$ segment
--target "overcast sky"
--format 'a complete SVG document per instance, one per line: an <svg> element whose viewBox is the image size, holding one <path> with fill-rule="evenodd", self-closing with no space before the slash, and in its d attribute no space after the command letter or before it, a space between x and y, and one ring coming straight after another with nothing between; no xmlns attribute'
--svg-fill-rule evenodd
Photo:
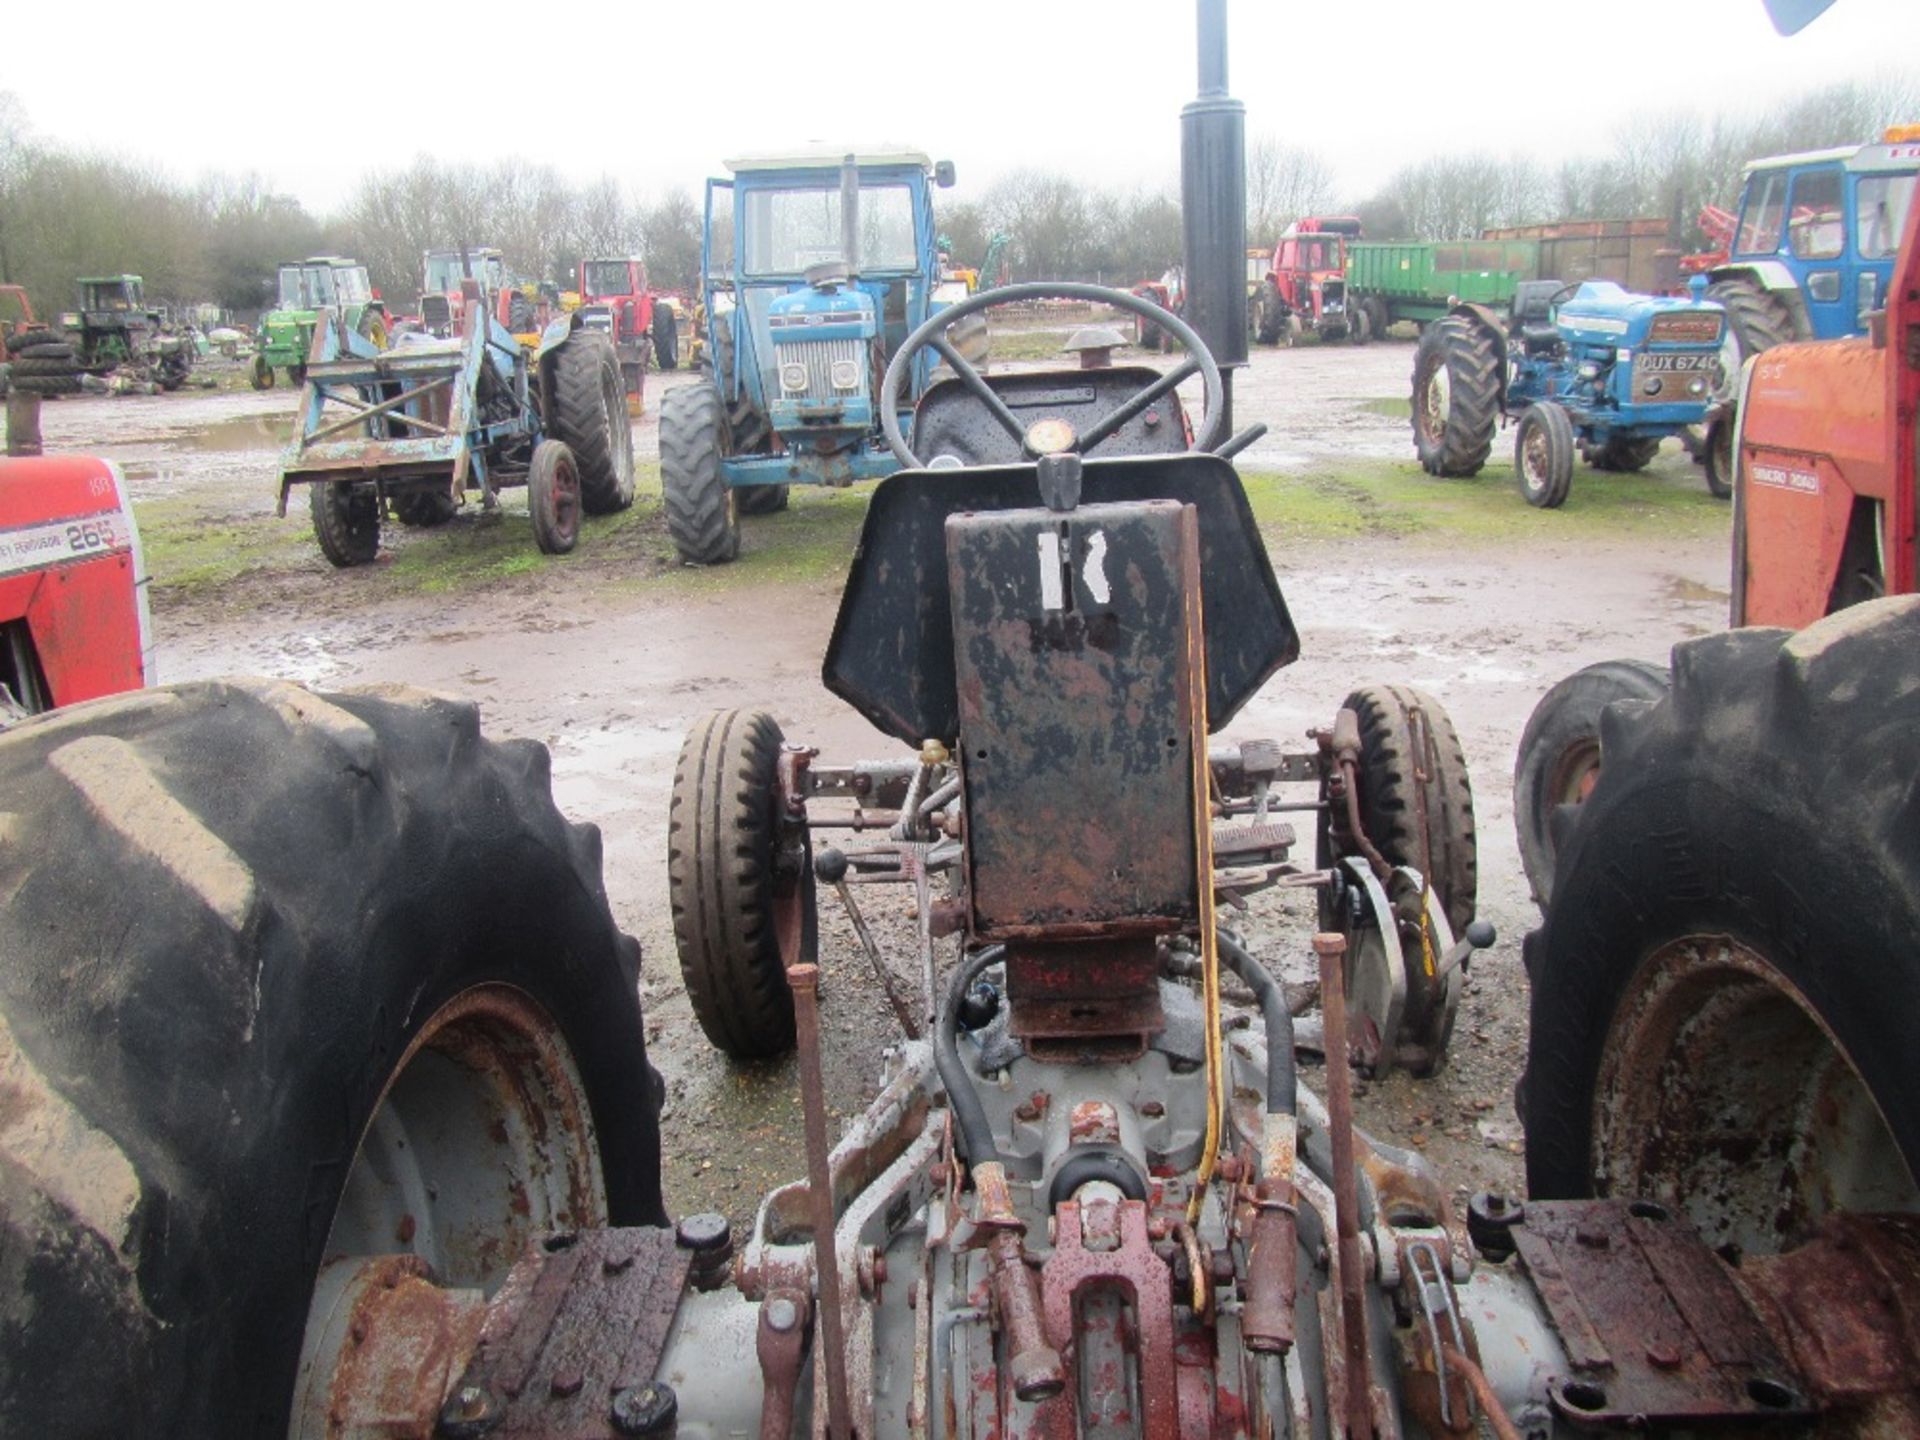
<svg viewBox="0 0 1920 1440"><path fill-rule="evenodd" d="M21 1L9 6L0 87L18 95L39 138L143 159L186 179L211 169L257 172L319 213L341 204L364 169L401 165L418 153L476 162L514 154L557 166L574 180L610 175L644 195L717 173L722 156L805 141L902 141L957 162L963 195L1022 165L1074 171L1102 184L1174 185L1178 174L1178 109L1196 90L1192 0L944 0L938 4L877 0L568 0L549 9L518 4L252 4L204 7L114 1L78 7ZM1324 153L1347 200L1367 195L1401 163L1435 152L1518 150L1545 158L1604 151L1611 127L1633 113L1691 107L1758 112L1783 94L1920 62L1920 0L1845 0L1794 39L1776 36L1758 0L1615 0L1605 5L1515 0L1231 0L1231 91L1247 105L1249 130Z"/></svg>

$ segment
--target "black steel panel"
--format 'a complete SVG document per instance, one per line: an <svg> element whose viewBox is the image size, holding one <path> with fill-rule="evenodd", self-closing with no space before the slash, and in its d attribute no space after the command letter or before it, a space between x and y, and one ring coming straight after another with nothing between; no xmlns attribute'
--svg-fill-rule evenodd
<svg viewBox="0 0 1920 1440"><path fill-rule="evenodd" d="M1064 419L1081 435L1128 400L1160 379L1162 372L1149 366L1129 365L1090 370L1067 370L984 376L986 382L1025 426L1047 418ZM960 381L951 377L932 386L918 403L912 433L913 450L925 460L949 454L969 466L1019 464L1025 459L1020 440L1012 436ZM1190 449L1184 408L1176 395L1169 395L1151 406L1094 449L1093 459L1140 454L1179 454Z"/></svg>
<svg viewBox="0 0 1920 1440"><path fill-rule="evenodd" d="M1184 545L1194 512L1170 500L1085 506L1069 514L1032 510L954 516L947 525L973 933L978 940L1063 933L1089 934L1176 928L1197 916L1188 607L1199 576L1189 573Z"/></svg>
<svg viewBox="0 0 1920 1440"><path fill-rule="evenodd" d="M823 668L823 682L885 733L914 746L927 737L953 743L960 731L944 526L951 514L1027 509L1039 505L1034 466L1025 465L952 471L902 471L882 481L873 492ZM1272 674L1298 657L1299 642L1237 475L1229 463L1209 454L1087 462L1083 495L1088 504L1169 498L1197 509L1206 631L1209 728L1220 730Z"/></svg>

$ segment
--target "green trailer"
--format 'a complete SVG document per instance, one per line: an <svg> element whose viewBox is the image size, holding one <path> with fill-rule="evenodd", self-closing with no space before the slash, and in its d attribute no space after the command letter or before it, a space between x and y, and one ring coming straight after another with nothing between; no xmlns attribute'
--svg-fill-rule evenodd
<svg viewBox="0 0 1920 1440"><path fill-rule="evenodd" d="M1444 317L1454 303L1467 302L1505 307L1510 301L1519 282L1539 277L1540 246L1532 240L1482 240L1458 242L1349 242L1346 267L1349 307L1356 303L1366 306L1374 335L1384 334L1386 326L1398 320L1422 325Z"/></svg>

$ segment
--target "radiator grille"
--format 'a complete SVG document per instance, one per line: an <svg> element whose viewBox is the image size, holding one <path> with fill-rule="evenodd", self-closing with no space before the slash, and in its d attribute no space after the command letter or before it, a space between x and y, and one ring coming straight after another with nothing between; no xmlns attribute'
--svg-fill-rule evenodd
<svg viewBox="0 0 1920 1440"><path fill-rule="evenodd" d="M858 338L789 341L773 348L778 362L772 393L785 401L806 404L830 403L859 397L863 386L847 391L835 391L830 379L831 367L837 361L851 360L859 367L863 359L866 342ZM806 389L798 394L779 387L778 370L796 362L806 366L808 381Z"/></svg>

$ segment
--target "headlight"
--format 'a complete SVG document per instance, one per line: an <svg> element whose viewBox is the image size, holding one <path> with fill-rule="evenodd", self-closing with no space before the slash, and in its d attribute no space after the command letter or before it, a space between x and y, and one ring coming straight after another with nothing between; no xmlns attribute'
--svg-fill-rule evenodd
<svg viewBox="0 0 1920 1440"><path fill-rule="evenodd" d="M1578 373L1581 378L1590 380L1597 378L1600 372L1600 367L1596 362L1588 361L1580 364L1578 368Z"/></svg>
<svg viewBox="0 0 1920 1440"><path fill-rule="evenodd" d="M860 367L856 361L849 359L841 359L833 362L830 368L830 380L834 389L851 391L858 387L860 379Z"/></svg>
<svg viewBox="0 0 1920 1440"><path fill-rule="evenodd" d="M1696 378L1689 382L1688 390L1691 395L1697 396L1705 395L1707 388L1706 382L1702 379Z"/></svg>
<svg viewBox="0 0 1920 1440"><path fill-rule="evenodd" d="M788 393L802 393L808 388L809 374L805 364L798 362L787 362L781 365L779 372L782 391Z"/></svg>

